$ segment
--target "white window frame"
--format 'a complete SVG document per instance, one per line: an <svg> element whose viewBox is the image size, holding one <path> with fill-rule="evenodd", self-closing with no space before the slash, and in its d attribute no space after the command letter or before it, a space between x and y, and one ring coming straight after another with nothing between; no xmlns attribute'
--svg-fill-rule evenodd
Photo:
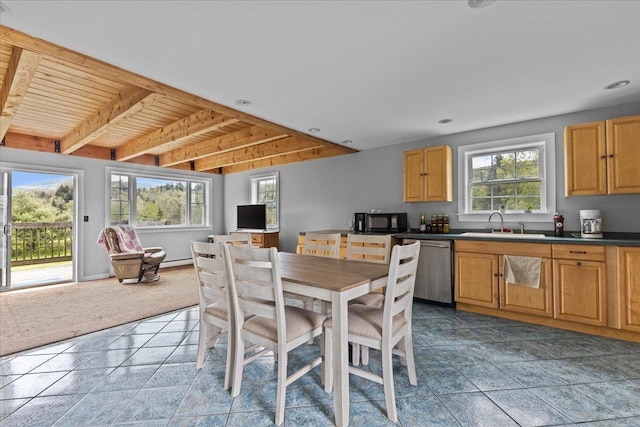
<svg viewBox="0 0 640 427"><path fill-rule="evenodd" d="M467 145L458 147L458 221L463 222L487 222L487 212L477 213L471 212L471 160L473 156L503 151L520 150L526 148L540 148L540 169L542 181L541 192L541 209L530 213L519 211L507 211L502 214L506 221L517 222L547 222L553 220L553 216L556 211L556 177L555 154L555 132L547 133Z"/></svg>
<svg viewBox="0 0 640 427"><path fill-rule="evenodd" d="M271 231L275 231L279 230L279 218L280 206L279 197L280 193L279 186L279 171L252 175L250 177L251 201L252 204L258 204L258 185L260 181L265 180L275 179L276 185L275 184L276 190L275 198L276 210L276 224L267 224L267 230Z"/></svg>
<svg viewBox="0 0 640 427"><path fill-rule="evenodd" d="M173 171L169 174L136 171L114 168L106 168L106 183L107 187L106 196L106 202L105 225L109 227L111 220L111 178L113 174L121 175L125 175L129 177L129 224L135 227L146 230L163 230L179 228L180 229L210 229L211 223L211 205L212 199L211 195L212 183L211 179L196 177L184 174L177 174ZM149 178L162 180L179 181L185 181L187 190L186 199L186 207L185 220L186 224L174 225L167 225L141 226L137 225L136 198L137 191L136 186L136 178ZM191 215L191 183L196 182L204 184L204 202L205 224L190 225Z"/></svg>

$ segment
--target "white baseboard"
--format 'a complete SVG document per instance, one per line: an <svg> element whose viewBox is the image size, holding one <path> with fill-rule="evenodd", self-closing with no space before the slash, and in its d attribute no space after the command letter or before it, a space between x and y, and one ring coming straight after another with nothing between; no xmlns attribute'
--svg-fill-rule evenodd
<svg viewBox="0 0 640 427"><path fill-rule="evenodd" d="M167 267L173 267L178 266L189 265L193 262L191 258L187 259L169 261L165 261L161 263L160 268Z"/></svg>

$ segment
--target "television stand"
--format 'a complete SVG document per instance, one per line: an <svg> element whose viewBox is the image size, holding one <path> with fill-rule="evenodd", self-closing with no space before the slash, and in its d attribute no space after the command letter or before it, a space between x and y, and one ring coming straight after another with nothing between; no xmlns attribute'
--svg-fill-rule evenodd
<svg viewBox="0 0 640 427"><path fill-rule="evenodd" d="M252 244L253 246L263 248L275 247L279 252L279 231L272 231L250 230L244 230L240 229L236 231L233 231L229 234L246 233L251 234Z"/></svg>

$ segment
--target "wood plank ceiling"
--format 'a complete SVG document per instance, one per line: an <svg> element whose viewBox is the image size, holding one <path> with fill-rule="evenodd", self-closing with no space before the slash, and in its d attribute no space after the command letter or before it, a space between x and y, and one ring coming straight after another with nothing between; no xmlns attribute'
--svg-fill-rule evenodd
<svg viewBox="0 0 640 427"><path fill-rule="evenodd" d="M226 174L351 153L355 150L293 130L177 89L9 28L0 25L0 79L2 86L0 93L0 137L3 146L15 148L41 151L179 169Z"/></svg>

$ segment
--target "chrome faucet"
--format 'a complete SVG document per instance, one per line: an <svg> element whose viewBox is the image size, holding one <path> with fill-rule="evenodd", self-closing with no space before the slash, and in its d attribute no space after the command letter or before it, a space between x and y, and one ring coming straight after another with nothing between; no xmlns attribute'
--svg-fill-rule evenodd
<svg viewBox="0 0 640 427"><path fill-rule="evenodd" d="M503 232L504 230L504 221L503 216L499 211L495 211L490 214L488 219L488 223L491 223L491 218L492 220L493 215L497 214L500 218L500 230L498 231Z"/></svg>

